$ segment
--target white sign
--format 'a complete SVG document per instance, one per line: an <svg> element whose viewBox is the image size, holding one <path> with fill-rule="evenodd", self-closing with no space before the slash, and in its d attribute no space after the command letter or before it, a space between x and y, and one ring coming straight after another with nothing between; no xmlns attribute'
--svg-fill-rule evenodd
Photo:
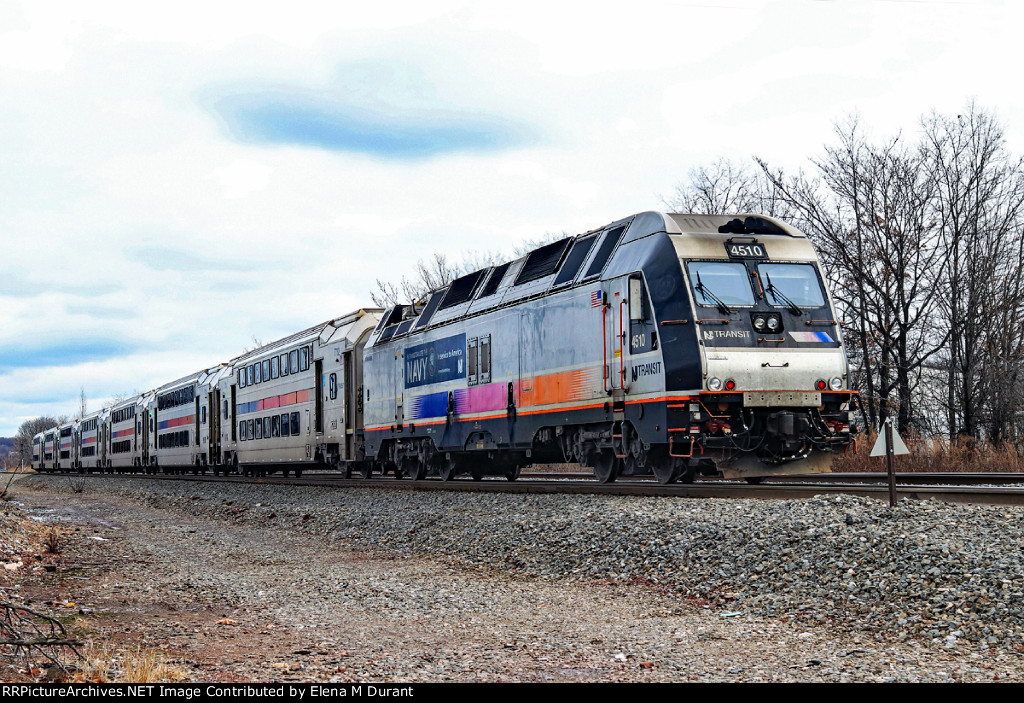
<svg viewBox="0 0 1024 703"><path fill-rule="evenodd" d="M894 455L905 455L910 453L904 442L896 430L892 429L892 451ZM870 454L871 457L886 455L885 429L883 425L876 442ZM890 417L886 422L891 426L892 422Z"/></svg>

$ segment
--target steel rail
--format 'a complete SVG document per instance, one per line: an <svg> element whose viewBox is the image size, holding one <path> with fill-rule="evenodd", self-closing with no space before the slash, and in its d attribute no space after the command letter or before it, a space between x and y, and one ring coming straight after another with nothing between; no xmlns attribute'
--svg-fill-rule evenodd
<svg viewBox="0 0 1024 703"><path fill-rule="evenodd" d="M852 495L883 500L888 500L888 488L883 486L831 483L802 484L794 482L753 485L735 482L717 481L662 485L649 480L631 480L602 485L588 480L570 481L521 479L512 483L499 476L477 481L463 479L445 482L436 479L400 480L392 478L348 479L336 474L307 474L301 478L274 476L256 478L243 476L171 475L95 474L37 474L45 476L98 479L178 481L345 488L379 488L397 490L440 491L458 491L523 494L577 494L630 496L712 498L805 499L824 494ZM902 487L898 492L902 499L930 500L960 504L1024 505L1024 486L987 487L915 485Z"/></svg>

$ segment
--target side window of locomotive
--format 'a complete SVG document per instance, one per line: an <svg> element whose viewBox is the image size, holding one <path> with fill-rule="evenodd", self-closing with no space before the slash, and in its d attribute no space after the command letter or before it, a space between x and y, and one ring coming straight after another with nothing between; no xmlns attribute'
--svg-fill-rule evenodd
<svg viewBox="0 0 1024 703"><path fill-rule="evenodd" d="M254 381L254 374L252 365L248 365L245 370L246 372L246 385L253 385Z"/></svg>
<svg viewBox="0 0 1024 703"><path fill-rule="evenodd" d="M597 239L598 235L594 234L578 240L573 245L555 280L553 285L558 286L570 282L574 280Z"/></svg>
<svg viewBox="0 0 1024 703"><path fill-rule="evenodd" d="M300 371L305 371L309 369L309 347L303 347L299 350L300 364Z"/></svg>
<svg viewBox="0 0 1024 703"><path fill-rule="evenodd" d="M279 358L276 356L270 360L270 364L271 378L276 380L279 376Z"/></svg>
<svg viewBox="0 0 1024 703"><path fill-rule="evenodd" d="M290 371L292 374L297 373L299 369L298 364L298 354L297 350L293 350L289 352L289 361Z"/></svg>
<svg viewBox="0 0 1024 703"><path fill-rule="evenodd" d="M290 436L289 421L289 417L288 413L284 413L280 415L281 429L281 436Z"/></svg>
<svg viewBox="0 0 1024 703"><path fill-rule="evenodd" d="M490 383L491 353L490 335L467 339L468 372L467 377L468 385L473 385Z"/></svg>
<svg viewBox="0 0 1024 703"><path fill-rule="evenodd" d="M416 329L426 326L437 309L444 297L444 291L440 291L432 294L425 307L418 318L415 324Z"/></svg>
<svg viewBox="0 0 1024 703"><path fill-rule="evenodd" d="M585 278L590 278L601 274L612 253L625 231L625 227L620 227L609 231L604 237L586 273Z"/></svg>
<svg viewBox="0 0 1024 703"><path fill-rule="evenodd" d="M488 297L496 292L511 264L511 261L493 269L479 297L482 299Z"/></svg>
<svg viewBox="0 0 1024 703"><path fill-rule="evenodd" d="M260 384L262 381L262 366L258 361L253 365L254 371L254 379L256 384Z"/></svg>
<svg viewBox="0 0 1024 703"><path fill-rule="evenodd" d="M479 337L479 363L478 367L479 373L479 383L483 384L490 383L491 377L490 368L491 370L491 352L490 335Z"/></svg>
<svg viewBox="0 0 1024 703"><path fill-rule="evenodd" d="M538 280L556 272L561 263L572 238L567 238L543 246L529 253L513 284L517 286L531 281Z"/></svg>
<svg viewBox="0 0 1024 703"><path fill-rule="evenodd" d="M280 437L281 431L281 424L279 415L273 415L272 418L272 437L276 438Z"/></svg>
<svg viewBox="0 0 1024 703"><path fill-rule="evenodd" d="M800 307L816 308L825 306L825 298L816 272L812 264L795 264L759 263L757 269L764 288L767 301L774 306L787 307L790 301Z"/></svg>
<svg viewBox="0 0 1024 703"><path fill-rule="evenodd" d="M331 373L329 377L329 397L333 400L337 398L337 373Z"/></svg>
<svg viewBox="0 0 1024 703"><path fill-rule="evenodd" d="M243 420L238 423L238 430L240 437L241 441L247 441L246 425L246 421Z"/></svg>
<svg viewBox="0 0 1024 703"><path fill-rule="evenodd" d="M261 365L262 371L262 376L265 381L270 380L270 364L269 360L264 360Z"/></svg>
<svg viewBox="0 0 1024 703"><path fill-rule="evenodd" d="M468 356L467 380L468 386L477 385L479 381L478 376L478 338L472 338L467 340L467 358Z"/></svg>
<svg viewBox="0 0 1024 703"><path fill-rule="evenodd" d="M292 412L290 416L291 434L296 436L300 434L300 412Z"/></svg>
<svg viewBox="0 0 1024 703"><path fill-rule="evenodd" d="M282 377L288 375L288 357L287 353L280 355L280 374Z"/></svg>
<svg viewBox="0 0 1024 703"><path fill-rule="evenodd" d="M689 275L696 302L701 306L716 307L720 301L726 305L754 306L753 290L744 264L727 262L693 261L688 264Z"/></svg>

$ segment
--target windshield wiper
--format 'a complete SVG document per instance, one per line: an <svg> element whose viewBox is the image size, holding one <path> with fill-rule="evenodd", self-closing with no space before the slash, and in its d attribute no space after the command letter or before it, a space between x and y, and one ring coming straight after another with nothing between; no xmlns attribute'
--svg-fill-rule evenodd
<svg viewBox="0 0 1024 703"><path fill-rule="evenodd" d="M770 275L764 274L769 286L765 290L776 298L783 301L795 316L802 316L802 309L796 305L792 300L787 297L771 283Z"/></svg>
<svg viewBox="0 0 1024 703"><path fill-rule="evenodd" d="M725 302L715 295L702 283L699 272L697 274L697 279L698 283L696 287L697 292L701 293L705 298L710 300L716 304L717 308L723 315L731 315L731 310L725 303Z"/></svg>

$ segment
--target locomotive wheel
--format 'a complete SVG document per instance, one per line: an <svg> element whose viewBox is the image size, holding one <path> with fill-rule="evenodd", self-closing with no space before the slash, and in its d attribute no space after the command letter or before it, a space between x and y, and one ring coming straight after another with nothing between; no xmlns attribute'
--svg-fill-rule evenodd
<svg viewBox="0 0 1024 703"><path fill-rule="evenodd" d="M746 483L753 485L757 485L761 484L764 479L764 476L749 476L745 477Z"/></svg>
<svg viewBox="0 0 1024 703"><path fill-rule="evenodd" d="M676 462L670 458L666 460L660 461L653 464L651 469L660 484L665 485L669 484L677 480L680 472Z"/></svg>
<svg viewBox="0 0 1024 703"><path fill-rule="evenodd" d="M303 470L302 468L295 468L294 470L295 478L301 478Z"/></svg>
<svg viewBox="0 0 1024 703"><path fill-rule="evenodd" d="M426 471L425 465L415 458L406 458L402 463L403 474L413 480L421 480L425 477Z"/></svg>
<svg viewBox="0 0 1024 703"><path fill-rule="evenodd" d="M511 482L517 480L520 475L521 468L518 464L514 468L507 472L505 474L506 479Z"/></svg>
<svg viewBox="0 0 1024 703"><path fill-rule="evenodd" d="M438 471L440 477L442 481L450 481L454 479L456 475L456 462L451 459L446 459L441 461Z"/></svg>
<svg viewBox="0 0 1024 703"><path fill-rule="evenodd" d="M372 464L368 461L364 461L359 468L360 476L364 479L369 479L372 475Z"/></svg>
<svg viewBox="0 0 1024 703"><path fill-rule="evenodd" d="M599 452L595 458L594 463L594 472L598 482L604 484L614 482L618 475L619 469L619 461L612 450L607 449Z"/></svg>
<svg viewBox="0 0 1024 703"><path fill-rule="evenodd" d="M674 479L680 483L687 484L692 484L695 478L697 467L693 466L689 466L682 463L677 471L676 479Z"/></svg>
<svg viewBox="0 0 1024 703"><path fill-rule="evenodd" d="M471 477L473 481L481 481L484 475L483 470L479 468L473 468L471 472Z"/></svg>

